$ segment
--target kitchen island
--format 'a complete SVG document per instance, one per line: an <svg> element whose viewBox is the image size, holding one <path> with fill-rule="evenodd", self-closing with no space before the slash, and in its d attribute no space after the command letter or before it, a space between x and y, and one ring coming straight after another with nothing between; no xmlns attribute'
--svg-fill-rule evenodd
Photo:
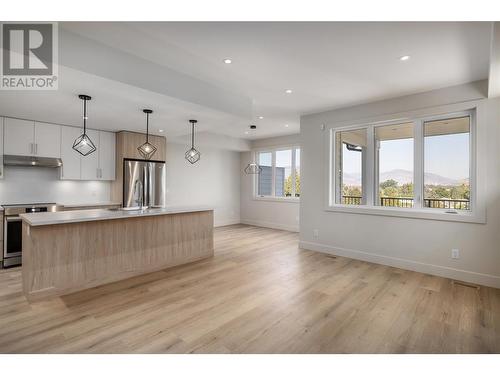
<svg viewBox="0 0 500 375"><path fill-rule="evenodd" d="M22 273L24 294L30 300L62 295L143 274L195 261L213 256L213 209L206 207L168 207L139 210L110 210L102 209L53 212L20 215L23 221Z"/></svg>

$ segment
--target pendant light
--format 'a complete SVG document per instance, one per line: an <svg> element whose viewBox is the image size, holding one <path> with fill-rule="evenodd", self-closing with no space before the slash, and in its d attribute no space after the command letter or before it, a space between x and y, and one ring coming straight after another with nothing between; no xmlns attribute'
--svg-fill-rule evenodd
<svg viewBox="0 0 500 375"><path fill-rule="evenodd" d="M150 109L143 109L143 111L146 115L146 142L137 148L140 154L147 160L149 160L157 150L157 148L149 142L149 116L153 111Z"/></svg>
<svg viewBox="0 0 500 375"><path fill-rule="evenodd" d="M201 155L199 151L195 149L194 144L194 131L195 125L197 122L197 120L188 120L191 124L192 128L191 141L192 139L191 145L191 149L187 150L185 154L185 158L192 164L194 164L198 161L200 160Z"/></svg>
<svg viewBox="0 0 500 375"><path fill-rule="evenodd" d="M72 147L75 151L79 152L81 155L86 156L96 151L96 147L86 133L86 122L88 118L87 115L87 101L91 100L91 96L80 94L78 97L83 100L83 134L77 138L75 140Z"/></svg>
<svg viewBox="0 0 500 375"><path fill-rule="evenodd" d="M262 171L262 167L255 162L250 162L252 163L248 163L244 170L245 173L250 175L255 174L260 174ZM252 131L256 131L257 126L255 125L250 125L250 130Z"/></svg>
<svg viewBox="0 0 500 375"><path fill-rule="evenodd" d="M257 164L258 163L253 162L251 163L249 163L244 170L245 173L250 175L253 174L260 174L262 171L262 167Z"/></svg>

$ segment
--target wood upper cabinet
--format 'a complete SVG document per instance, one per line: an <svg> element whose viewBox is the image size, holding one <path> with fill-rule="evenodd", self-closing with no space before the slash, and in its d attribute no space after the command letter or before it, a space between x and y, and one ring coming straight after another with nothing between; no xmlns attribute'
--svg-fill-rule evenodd
<svg viewBox="0 0 500 375"><path fill-rule="evenodd" d="M117 133L117 157L119 152L120 159L128 158L137 159L144 159L137 149L141 145L146 141L146 135L141 133L124 131ZM166 138L162 136L149 135L149 142L158 149L150 160L165 161L166 153Z"/></svg>
<svg viewBox="0 0 500 375"><path fill-rule="evenodd" d="M55 157L59 158L61 154L61 126L56 124L42 123L32 121L9 118L5 118L4 125L5 149L3 153L9 155L28 156L51 157Z"/></svg>
<svg viewBox="0 0 500 375"><path fill-rule="evenodd" d="M146 138L145 134L126 131L123 131L116 133L116 152L115 167L116 178L111 185L111 197L112 201L121 202L123 201L123 159L127 158L144 160L143 156L138 152L137 148L144 143ZM149 142L154 145L157 149L151 160L162 161L166 161L166 138L162 136L149 135Z"/></svg>

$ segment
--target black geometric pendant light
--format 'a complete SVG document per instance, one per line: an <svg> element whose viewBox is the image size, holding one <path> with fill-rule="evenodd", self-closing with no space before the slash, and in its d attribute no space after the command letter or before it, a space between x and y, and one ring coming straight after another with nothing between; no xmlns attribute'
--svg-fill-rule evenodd
<svg viewBox="0 0 500 375"><path fill-rule="evenodd" d="M262 167L255 162L250 162L252 163L248 163L244 170L245 173L248 174L260 174L262 171ZM256 125L250 125L250 129L251 131L255 131L257 129Z"/></svg>
<svg viewBox="0 0 500 375"><path fill-rule="evenodd" d="M262 171L262 167L257 164L258 163L253 162L251 163L250 163L245 167L244 172L247 174L260 174Z"/></svg>
<svg viewBox="0 0 500 375"><path fill-rule="evenodd" d="M149 160L157 150L157 148L153 145L149 143L149 116L153 111L149 109L143 109L143 112L146 113L146 142L137 148L140 154L147 160Z"/></svg>
<svg viewBox="0 0 500 375"><path fill-rule="evenodd" d="M88 118L87 115L87 101L91 100L91 96L80 94L79 98L83 100L83 134L78 137L74 142L72 148L76 151L80 153L81 155L86 156L96 151L96 147L86 133L86 122Z"/></svg>
<svg viewBox="0 0 500 375"><path fill-rule="evenodd" d="M191 137L192 135L192 142L191 146L193 146L188 150L186 151L185 156L186 160L188 160L191 164L195 164L196 162L200 160L201 154L195 147L194 144L194 129L195 125L197 122L197 120L188 120L191 124L192 128L192 132Z"/></svg>

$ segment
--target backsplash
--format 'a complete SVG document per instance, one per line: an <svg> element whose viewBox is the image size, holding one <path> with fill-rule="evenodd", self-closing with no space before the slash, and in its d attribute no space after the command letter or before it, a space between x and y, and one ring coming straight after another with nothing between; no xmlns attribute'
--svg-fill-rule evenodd
<svg viewBox="0 0 500 375"><path fill-rule="evenodd" d="M79 181L59 180L59 168L20 167L4 166L4 178L0 180L0 204L32 203L39 202L53 202L65 204L70 204L106 202L110 201L110 182L102 181Z"/></svg>

